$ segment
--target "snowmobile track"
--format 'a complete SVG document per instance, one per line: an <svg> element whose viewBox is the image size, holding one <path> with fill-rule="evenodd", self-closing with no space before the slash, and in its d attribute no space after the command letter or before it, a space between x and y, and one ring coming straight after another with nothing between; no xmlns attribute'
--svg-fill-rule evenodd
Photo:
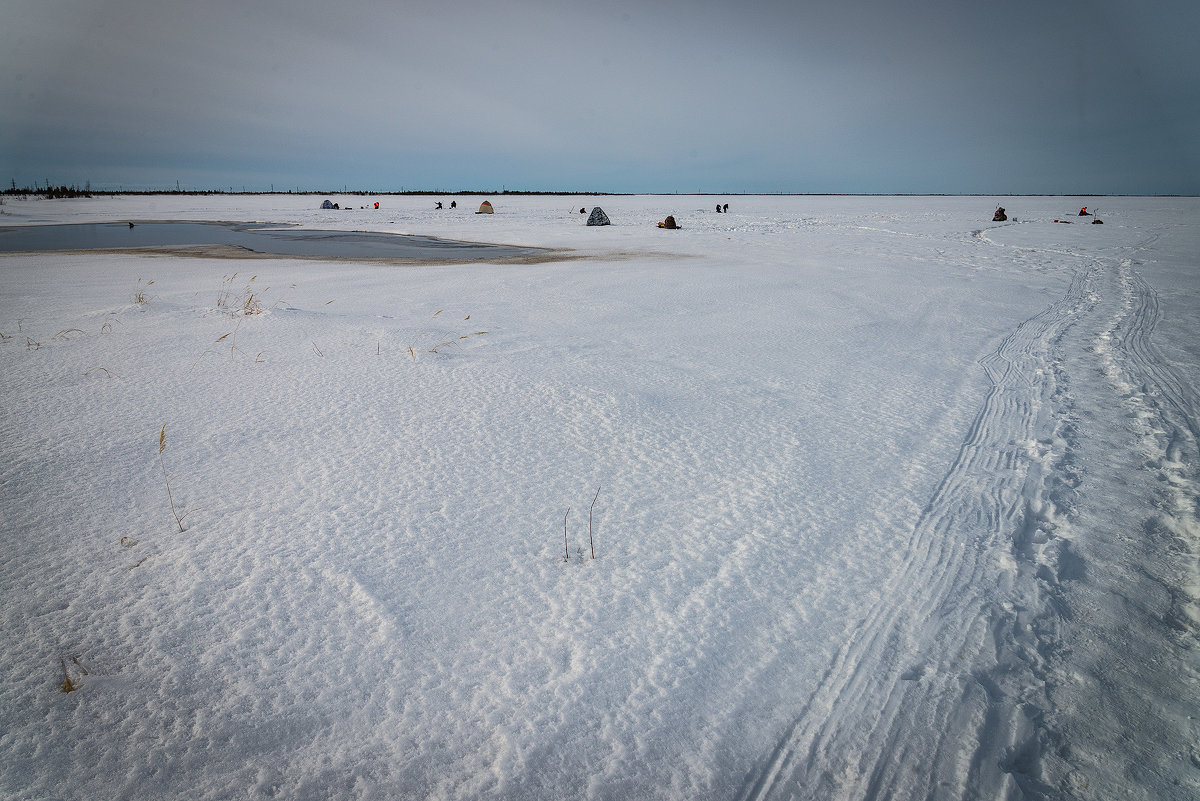
<svg viewBox="0 0 1200 801"><path fill-rule="evenodd" d="M1059 606L1039 591L1029 541L1051 515L1042 493L1050 471L1048 442L1058 425L1050 406L1055 387L1055 348L1063 334L1096 299L1090 287L1104 266L1094 262L1080 265L1064 297L1019 325L979 362L991 384L953 462L914 525L903 560L891 578L891 591L865 617L856 635L844 644L818 687L765 763L743 786L742 801L776 799L857 799L1003 797L1017 787L1034 796L1051 791L1036 779L1041 738L1034 721L1045 701L1037 696L1045 656L1053 651ZM1000 560L1011 552L1016 569Z"/></svg>

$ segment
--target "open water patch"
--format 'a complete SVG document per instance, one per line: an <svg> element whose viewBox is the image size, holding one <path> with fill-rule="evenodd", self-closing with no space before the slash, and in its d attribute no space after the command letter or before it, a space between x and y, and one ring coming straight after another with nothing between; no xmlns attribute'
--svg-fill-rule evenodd
<svg viewBox="0 0 1200 801"><path fill-rule="evenodd" d="M289 256L315 258L426 261L522 260L544 258L550 253L544 249L459 241L402 234L316 230L262 223L178 221L55 224L0 227L0 253L26 253L68 251L112 251L222 247L239 249L249 255Z"/></svg>

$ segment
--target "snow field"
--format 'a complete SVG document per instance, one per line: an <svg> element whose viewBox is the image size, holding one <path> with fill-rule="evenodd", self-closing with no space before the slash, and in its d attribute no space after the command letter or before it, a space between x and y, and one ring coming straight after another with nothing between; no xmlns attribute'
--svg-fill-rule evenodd
<svg viewBox="0 0 1200 801"><path fill-rule="evenodd" d="M171 200L135 198L5 206L17 220L259 219L576 249L571 260L544 264L407 266L286 259L236 260L107 254L7 255L0 309L4 387L1 548L5 789L15 797L634 798L1185 797L1197 784L1184 689L1195 686L1196 375L1194 336L1176 322L1195 300L1194 237L1183 236L1190 200L1110 199L1129 208L1106 226L985 225L969 199L737 198L729 215L702 214L707 198L598 198L615 226L585 229L577 198L505 198L494 217L436 214L408 197L379 212L314 212L312 197ZM253 277L267 311L246 317L216 306L222 285L238 291ZM164 462L186 531L172 518L156 449L165 424ZM597 559L589 559L587 511L599 487L593 518ZM62 657L81 690L60 694ZM685 226L676 233L651 228L669 212ZM145 305L131 300L139 281L153 280ZM1040 209L1071 208L1063 199L1028 199Z"/></svg>

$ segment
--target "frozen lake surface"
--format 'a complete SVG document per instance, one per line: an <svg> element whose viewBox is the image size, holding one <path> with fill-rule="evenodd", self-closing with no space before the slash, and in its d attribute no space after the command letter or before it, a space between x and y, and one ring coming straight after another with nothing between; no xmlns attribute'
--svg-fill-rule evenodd
<svg viewBox="0 0 1200 801"><path fill-rule="evenodd" d="M1022 799L1192 801L1200 796L1200 203L1194 198L622 197L493 196L494 216L434 209L431 198L385 197L379 210L320 211L308 196L4 199L0 226L242 220L316 230L372 231L572 252L570 259L409 262L282 257L222 258L151 251L0 254L0 797L26 799L559 799L703 801ZM599 203L614 224L589 228L579 210ZM1061 224L1087 204L1106 224ZM670 214L683 230L656 228Z"/></svg>
<svg viewBox="0 0 1200 801"><path fill-rule="evenodd" d="M316 230L265 224L228 222L169 222L143 221L135 224L124 222L0 226L0 252L23 252L144 249L227 246L258 254L343 259L387 259L465 261L480 259L510 259L533 255L536 251L490 244L462 242L419 236L357 231Z"/></svg>

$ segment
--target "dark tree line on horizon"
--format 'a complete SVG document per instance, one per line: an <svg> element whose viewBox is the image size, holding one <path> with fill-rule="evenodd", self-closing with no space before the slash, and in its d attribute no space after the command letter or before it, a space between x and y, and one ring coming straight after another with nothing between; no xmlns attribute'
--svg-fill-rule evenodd
<svg viewBox="0 0 1200 801"><path fill-rule="evenodd" d="M359 190L286 190L254 191L227 189L181 189L178 185L173 189L92 189L89 180L81 189L76 184L55 186L48 181L43 185L18 187L13 178L10 187L1 191L4 195L28 197L39 196L49 199L78 198L90 198L97 195L105 196L124 195L265 195L272 194L380 196L399 196L403 195L422 196L505 195L577 195L600 196L614 194L606 192L514 190L503 189L498 191L468 190L445 191L439 190L411 190L389 191Z"/></svg>
<svg viewBox="0 0 1200 801"><path fill-rule="evenodd" d="M469 190L405 189L389 191L367 190L293 189L247 190L236 191L232 186L226 189L182 189L177 181L174 189L128 189L121 187L114 189L93 189L89 180L81 188L76 184L55 186L48 180L42 185L18 187L13 178L10 187L0 190L0 195L27 197L33 196L48 199L107 197L122 195L151 196L202 196L225 195L255 196L281 194L309 196L598 196L647 195L678 195L678 192L623 192L544 190ZM695 192L696 195L796 195L805 196L908 196L910 193L897 193L779 192ZM931 193L911 193L914 196L939 197L1013 197L1028 196L1019 192L985 193ZM1113 194L1056 192L1052 193L1033 193L1032 196L1077 197L1104 197L1127 196L1120 193ZM1165 197L1189 197L1193 195L1156 194L1142 196Z"/></svg>

